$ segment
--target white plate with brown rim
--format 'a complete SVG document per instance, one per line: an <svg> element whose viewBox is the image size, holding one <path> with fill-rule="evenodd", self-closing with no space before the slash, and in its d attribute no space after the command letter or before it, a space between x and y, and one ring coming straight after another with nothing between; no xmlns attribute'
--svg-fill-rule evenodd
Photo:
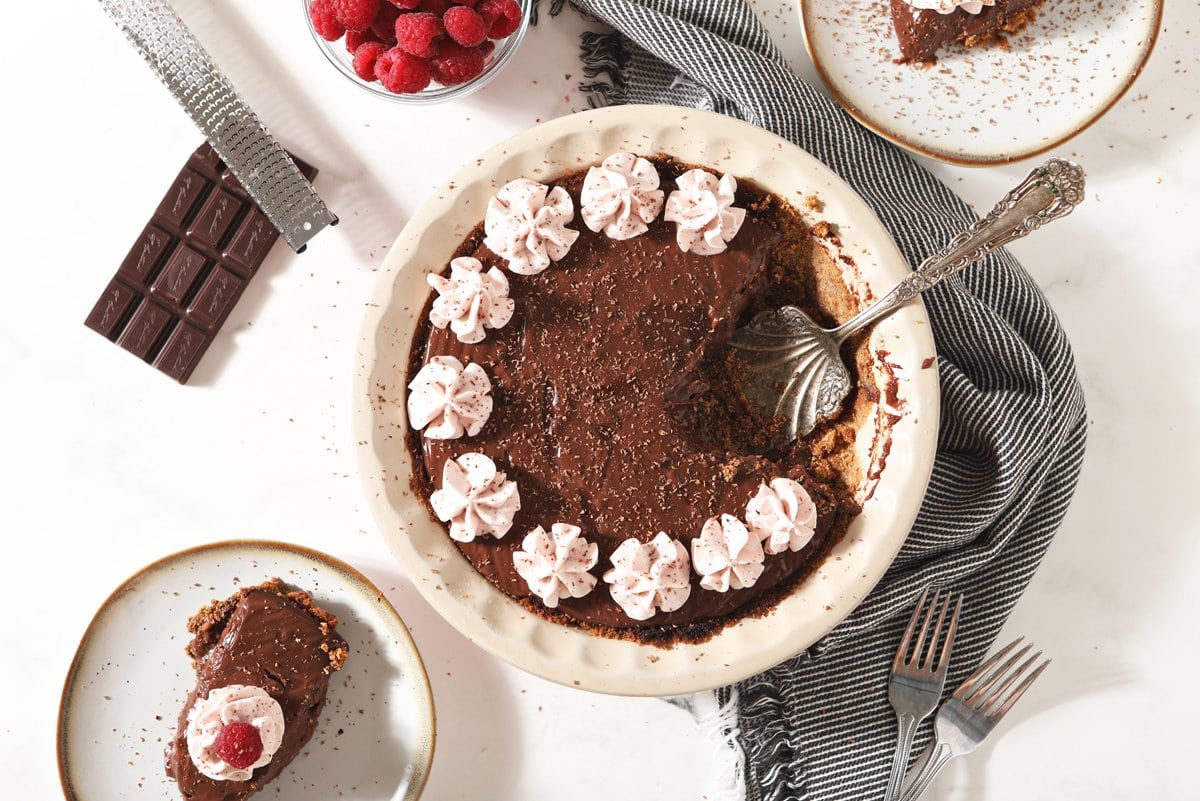
<svg viewBox="0 0 1200 801"><path fill-rule="evenodd" d="M268 787L291 801L314 801L342 796L379 801L416 801L424 788L432 762L436 731L432 694L421 659L403 621L380 591L354 568L326 554L281 542L242 540L199 546L158 560L127 579L104 602L85 631L70 667L61 700L57 738L60 779L68 801L113 801L130 798L175 801L181 796L175 782L164 775L163 748L175 734L178 714L194 682L194 672L184 648L189 639L186 620L208 602L275 577L310 593L318 604L336 615L350 650L344 668L332 676L326 705L311 741Z"/></svg>
<svg viewBox="0 0 1200 801"><path fill-rule="evenodd" d="M882 471L860 490L864 510L819 569L766 615L728 625L706 642L660 647L602 637L534 615L482 577L463 556L412 488L414 465L406 445L405 378L414 332L429 292L425 274L442 270L463 238L479 223L488 200L501 185L520 176L551 183L556 176L596 163L612 152L664 153L688 163L708 165L736 176L748 176L801 209L803 197L816 194L824 204L819 218L837 224L844 254L850 258L843 280L861 301L879 295L910 270L886 231L858 195L820 162L790 143L762 129L725 116L677 107L619 106L580 113L544 123L503 142L462 168L413 216L389 252L366 313L354 388L354 422L363 479L374 516L388 545L422 595L450 624L484 649L522 669L561 684L607 693L654 696L686 694L730 683L767 669L810 646L848 614L879 580L901 546L920 505L933 463L938 421L938 383L933 339L923 305L915 302L879 324L870 337L878 371L893 370L899 382L899 407L878 416L886 430L860 438L860 461Z"/></svg>
<svg viewBox="0 0 1200 801"><path fill-rule="evenodd" d="M1007 38L1007 47L950 45L939 52L937 63L929 66L894 63L900 56L887 0L798 0L807 49L826 87L848 112L869 129L907 149L943 161L970 166L1000 164L1035 156L1058 146L1082 132L1119 101L1138 76L1151 54L1161 22L1163 0L1114 0L1102 4L1089 0L1045 0L1036 17L1024 30Z"/></svg>

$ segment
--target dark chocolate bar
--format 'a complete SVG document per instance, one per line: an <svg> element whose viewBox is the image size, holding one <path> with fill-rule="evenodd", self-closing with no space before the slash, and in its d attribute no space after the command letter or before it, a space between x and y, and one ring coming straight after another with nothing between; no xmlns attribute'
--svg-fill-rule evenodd
<svg viewBox="0 0 1200 801"><path fill-rule="evenodd" d="M185 383L280 234L217 156L207 142L191 155L86 320L84 324L181 383ZM292 156L307 180L312 181L317 169Z"/></svg>

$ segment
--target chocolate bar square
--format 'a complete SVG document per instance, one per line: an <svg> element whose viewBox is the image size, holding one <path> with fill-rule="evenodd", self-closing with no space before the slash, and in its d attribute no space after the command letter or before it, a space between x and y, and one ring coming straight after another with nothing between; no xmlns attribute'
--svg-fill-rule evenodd
<svg viewBox="0 0 1200 801"><path fill-rule="evenodd" d="M84 322L89 327L181 383L186 382L279 235L207 142L191 155ZM293 156L301 172L310 182L318 171Z"/></svg>

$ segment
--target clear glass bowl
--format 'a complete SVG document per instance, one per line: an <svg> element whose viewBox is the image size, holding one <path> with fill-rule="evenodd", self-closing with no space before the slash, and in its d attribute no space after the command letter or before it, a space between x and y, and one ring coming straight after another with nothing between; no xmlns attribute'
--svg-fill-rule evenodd
<svg viewBox="0 0 1200 801"><path fill-rule="evenodd" d="M437 103L467 96L486 85L499 74L517 50L529 26L533 0L517 0L522 10L522 19L516 31L507 38L495 42L495 48L488 58L483 71L479 76L465 83L448 87L433 83L421 92L410 94L396 94L388 91L377 82L366 82L353 71L352 54L345 49L344 38L331 42L320 36L315 30L308 12L310 0L300 0L301 10L312 37L327 60L344 76L361 89L381 98L402 104L421 105Z"/></svg>

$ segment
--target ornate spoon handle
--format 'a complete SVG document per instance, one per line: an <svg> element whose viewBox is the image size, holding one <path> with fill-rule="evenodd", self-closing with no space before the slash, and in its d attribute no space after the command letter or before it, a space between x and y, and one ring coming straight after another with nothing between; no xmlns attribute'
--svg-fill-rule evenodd
<svg viewBox="0 0 1200 801"><path fill-rule="evenodd" d="M891 312L949 276L982 259L995 249L1021 238L1051 221L1070 214L1084 198L1084 172L1076 163L1060 158L1051 158L1042 166L1034 170L999 202L987 216L977 221L952 239L947 245L927 259L880 300L829 332L838 344L857 331Z"/></svg>

